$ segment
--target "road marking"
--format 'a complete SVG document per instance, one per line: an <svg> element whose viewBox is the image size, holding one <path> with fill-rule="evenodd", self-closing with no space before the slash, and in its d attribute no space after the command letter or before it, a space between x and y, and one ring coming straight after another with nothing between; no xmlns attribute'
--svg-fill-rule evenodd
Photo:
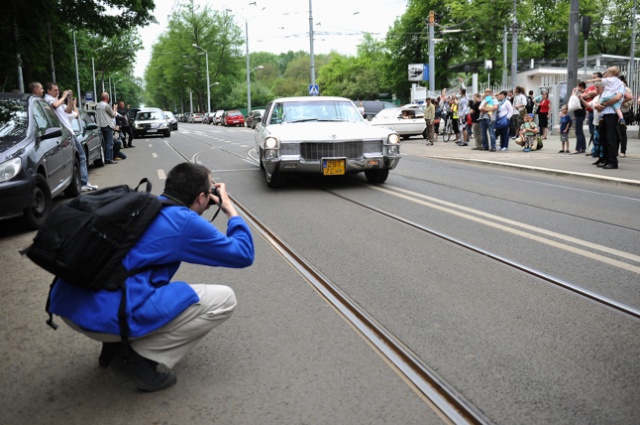
<svg viewBox="0 0 640 425"><path fill-rule="evenodd" d="M152 157L155 158L159 157L158 156L158 154L156 153L152 153Z"/></svg>
<svg viewBox="0 0 640 425"><path fill-rule="evenodd" d="M445 212L453 215L510 233L528 239L548 245L608 264L640 275L640 267L635 266L572 246L509 227L510 226L518 227L552 237L631 260L640 263L640 257L635 255L565 235L512 220L500 217L478 210L466 207L400 188L393 187L393 190L375 186L369 186L373 189L425 206ZM486 220L478 216L486 217L491 220ZM415 199L417 197L430 201ZM438 203L442 205L437 205L431 202ZM405 195L398 192L407 193Z"/></svg>
<svg viewBox="0 0 640 425"><path fill-rule="evenodd" d="M158 171L157 169L157 174L159 179L161 180L165 180L166 179L166 175L163 169L159 169Z"/></svg>

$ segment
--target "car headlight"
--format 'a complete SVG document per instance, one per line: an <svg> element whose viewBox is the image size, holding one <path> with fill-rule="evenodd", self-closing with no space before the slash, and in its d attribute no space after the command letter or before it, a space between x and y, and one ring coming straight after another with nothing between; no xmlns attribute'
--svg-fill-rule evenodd
<svg viewBox="0 0 640 425"><path fill-rule="evenodd" d="M395 144L399 143L400 139L398 134L397 133L393 133L389 135L387 139L387 142L391 144Z"/></svg>
<svg viewBox="0 0 640 425"><path fill-rule="evenodd" d="M273 149L278 147L278 139L274 137L267 137L265 140L265 148Z"/></svg>
<svg viewBox="0 0 640 425"><path fill-rule="evenodd" d="M0 164L0 183L2 183L12 179L20 172L22 163L22 158L18 157L5 162L2 164Z"/></svg>

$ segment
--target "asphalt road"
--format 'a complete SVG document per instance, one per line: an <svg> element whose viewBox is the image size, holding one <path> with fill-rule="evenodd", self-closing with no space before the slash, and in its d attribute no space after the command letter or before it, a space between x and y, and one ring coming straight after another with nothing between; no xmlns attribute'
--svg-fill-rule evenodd
<svg viewBox="0 0 640 425"><path fill-rule="evenodd" d="M327 179L291 178L287 188L268 190L254 156L251 129L182 124L173 137L137 140L126 162L90 171L92 183L102 186L126 183L134 186L142 177L150 177L158 194L169 169L181 160L199 161L213 170L214 180L226 182L232 197L293 247L397 337L492 423L514 424L636 423L640 411L639 320L557 287L451 240L463 243L639 309L640 235L639 197L636 187L432 159L409 149L384 186L371 187L362 176ZM234 287L240 306L230 321L215 330L176 367L178 385L160 393L142 394L97 366L98 344L62 326L55 333L45 325L44 305L50 277L16 252L27 245L34 234L20 231L14 222L0 222L2 274L0 278L0 357L0 424L42 423L293 424L427 424L444 422L425 400L354 331L261 236L256 235L256 264L245 270L227 270L183 264L175 278L196 283L223 283ZM426 233L363 208L354 201L395 214L433 232ZM224 229L224 217L218 217L214 224Z"/></svg>

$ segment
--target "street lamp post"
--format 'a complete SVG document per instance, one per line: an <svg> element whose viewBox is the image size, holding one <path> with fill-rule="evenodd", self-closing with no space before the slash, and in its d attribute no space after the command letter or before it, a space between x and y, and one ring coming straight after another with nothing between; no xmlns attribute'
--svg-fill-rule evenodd
<svg viewBox="0 0 640 425"><path fill-rule="evenodd" d="M261 65L247 71L247 116L251 111L251 92L250 73L257 69L262 69L265 67Z"/></svg>
<svg viewBox="0 0 640 425"><path fill-rule="evenodd" d="M211 104L210 85L209 66L208 55L208 51L201 47L195 43L193 43L192 46L205 52L206 69L207 87L207 92L208 106L207 111L210 115L211 111Z"/></svg>

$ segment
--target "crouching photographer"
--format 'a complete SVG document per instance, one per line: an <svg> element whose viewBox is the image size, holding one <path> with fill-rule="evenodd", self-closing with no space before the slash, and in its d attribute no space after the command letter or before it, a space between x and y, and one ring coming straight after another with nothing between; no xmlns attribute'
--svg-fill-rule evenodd
<svg viewBox="0 0 640 425"><path fill-rule="evenodd" d="M182 262L219 267L242 268L252 265L254 258L254 245L249 227L238 214L227 193L225 183L214 184L207 168L199 164L180 163L168 173L162 198L170 200L172 204L164 206L135 244L123 258L122 264L126 270L144 270L126 279L126 323L129 337L128 342L122 343L119 311L123 290L94 290L82 288L58 278L51 292L49 311L60 316L73 329L103 343L98 362L101 367L109 367L115 375L131 380L143 391L157 391L176 384L176 377L171 368L191 350L207 333L230 317L236 306L235 293L230 287L211 283L191 283L171 280ZM228 218L226 235L222 233L200 215L216 203Z"/></svg>

